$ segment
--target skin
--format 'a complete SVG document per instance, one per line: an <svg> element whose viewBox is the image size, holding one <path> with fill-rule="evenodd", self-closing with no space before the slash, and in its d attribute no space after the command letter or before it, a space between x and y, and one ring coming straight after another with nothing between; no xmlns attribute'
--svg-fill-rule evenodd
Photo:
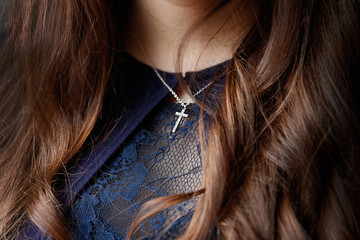
<svg viewBox="0 0 360 240"><path fill-rule="evenodd" d="M127 33L127 39L125 42L125 49L133 56L140 61L146 64L151 65L158 69L169 72L182 72L184 76L185 72L198 71L215 65L231 58L233 52L232 43L235 33L235 28L230 18L231 8L229 4L215 13L202 24L200 28L191 34L191 38L188 41L186 47L182 49L183 55L181 65L181 69L177 69L178 63L178 53L179 47L186 34L201 18L201 14L209 8L209 4L214 4L214 1L202 0L133 0L133 9L131 16L130 26ZM185 101L190 98L184 90L186 86L180 86L175 90L182 100ZM225 27L222 26L226 23Z"/></svg>

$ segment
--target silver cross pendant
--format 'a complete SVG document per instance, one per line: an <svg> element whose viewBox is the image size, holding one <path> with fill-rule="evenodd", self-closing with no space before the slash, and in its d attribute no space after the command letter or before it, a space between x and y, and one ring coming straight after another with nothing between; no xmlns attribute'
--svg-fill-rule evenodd
<svg viewBox="0 0 360 240"><path fill-rule="evenodd" d="M174 126L172 130L173 133L175 133L182 119L182 118L186 117L184 118L188 117L188 114L185 114L186 108L186 107L185 105L181 112L176 112L175 115L178 116L178 117Z"/></svg>

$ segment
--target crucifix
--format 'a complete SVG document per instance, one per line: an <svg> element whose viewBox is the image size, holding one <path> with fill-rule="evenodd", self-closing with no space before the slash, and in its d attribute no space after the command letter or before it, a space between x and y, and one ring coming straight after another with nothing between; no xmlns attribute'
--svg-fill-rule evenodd
<svg viewBox="0 0 360 240"><path fill-rule="evenodd" d="M185 114L186 108L186 107L185 105L181 112L176 112L175 115L178 116L178 117L174 126L172 130L173 134L175 132L181 121L184 116L185 118L188 117L188 114Z"/></svg>

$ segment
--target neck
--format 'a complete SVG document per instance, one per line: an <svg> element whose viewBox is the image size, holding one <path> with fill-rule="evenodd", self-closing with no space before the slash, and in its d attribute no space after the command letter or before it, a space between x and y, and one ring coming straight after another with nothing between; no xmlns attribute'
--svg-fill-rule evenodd
<svg viewBox="0 0 360 240"><path fill-rule="evenodd" d="M180 46L186 35L191 28L202 19L204 12L208 11L211 3L215 1L203 0L133 0L133 5L131 17L131 26L127 34L127 39L125 42L125 48L129 53L142 62L153 65L157 68L162 70L171 72L180 71L184 72L201 70L231 58L232 53L231 49L234 24L227 24L232 21L228 19L230 8L226 6L217 11L203 22L200 28L191 33L191 37L187 40L185 48L181 49L182 55L181 69L177 69L178 51Z"/></svg>

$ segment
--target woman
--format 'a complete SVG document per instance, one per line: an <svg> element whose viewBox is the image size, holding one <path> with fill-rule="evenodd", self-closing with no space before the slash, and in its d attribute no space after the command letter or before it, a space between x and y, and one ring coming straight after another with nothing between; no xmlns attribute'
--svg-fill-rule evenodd
<svg viewBox="0 0 360 240"><path fill-rule="evenodd" d="M100 1L92 0L48 1L44 0L11 0L7 31L1 54L0 117L0 167L0 226L1 238L108 239L136 238L227 239L355 239L359 237L358 214L358 182L356 178L359 132L357 118L355 80L358 75L359 45L358 3L350 0L269 1L241 0L213 1L167 0Z"/></svg>

